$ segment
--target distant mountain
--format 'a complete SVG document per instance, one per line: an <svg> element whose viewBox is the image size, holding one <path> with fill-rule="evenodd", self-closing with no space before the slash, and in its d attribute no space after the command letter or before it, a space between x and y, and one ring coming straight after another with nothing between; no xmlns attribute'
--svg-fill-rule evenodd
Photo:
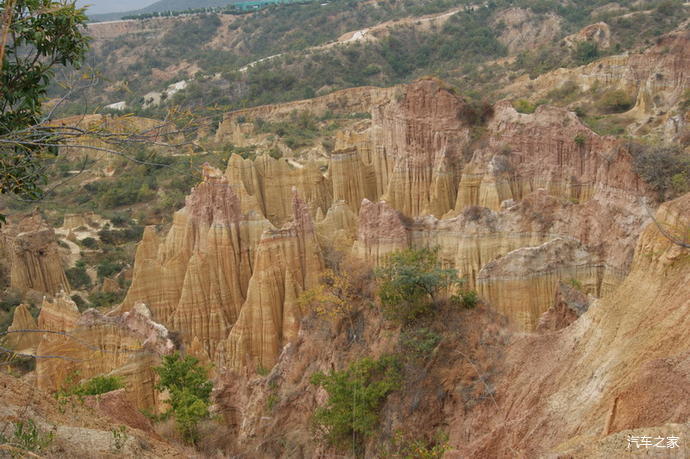
<svg viewBox="0 0 690 459"><path fill-rule="evenodd" d="M109 14L134 10L146 7L156 2L156 0L77 0L76 4L80 7L88 6L87 14L94 15Z"/></svg>
<svg viewBox="0 0 690 459"><path fill-rule="evenodd" d="M182 11L190 9L204 8L225 6L233 3L237 3L240 0L160 0L144 8L123 11L119 8L120 12L104 14L93 14L89 15L90 19L95 22L117 20L125 16L171 11ZM137 2L133 0L119 0L128 4L137 3L146 3L141 0ZM94 0L94 3L107 3L107 0Z"/></svg>

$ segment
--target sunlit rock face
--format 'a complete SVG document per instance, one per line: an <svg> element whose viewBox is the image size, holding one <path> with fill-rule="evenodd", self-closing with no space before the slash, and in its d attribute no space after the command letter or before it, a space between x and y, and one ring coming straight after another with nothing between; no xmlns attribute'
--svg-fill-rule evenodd
<svg viewBox="0 0 690 459"><path fill-rule="evenodd" d="M90 378L106 374L121 377L127 388L126 395L137 408L158 409L163 406L155 389L155 373L153 368L160 364L160 357L174 351L175 346L167 329L151 319L151 313L144 304L138 303L128 312L118 315L105 316L93 308L79 314L76 304L64 294L59 294L54 301L44 301L37 324L26 317L27 311L20 307L15 312L14 322L30 329L36 329L38 333L18 333L11 343L19 351L31 344L30 352L36 355L36 379L38 388L49 391L56 391Z"/></svg>
<svg viewBox="0 0 690 459"><path fill-rule="evenodd" d="M580 282L588 293L600 298L615 288L630 267L634 243L647 217L642 201L648 194L633 169L627 147L613 137L601 137L583 125L573 113L561 108L543 106L531 115L518 113L506 100L495 105L481 143L471 136L473 128L462 118L469 108L463 100L438 79L424 78L409 85L382 90L371 88L341 92L342 100L330 98L243 110L226 116L216 136L239 136L251 143L252 129L244 125L257 118L285 122L299 109L318 115L330 106L336 111L354 107L372 116L336 134L333 151L300 160L293 156L275 159L266 154L248 160L233 154L224 172L206 167L203 182L196 186L165 237L148 228L137 251L133 283L121 310L127 311L139 300L150 307L154 318L180 333L184 344L205 360L216 362L219 368L270 367L298 328L302 314L295 301L322 267L320 246L354 255L373 266L381 264L391 252L409 247L438 247L442 265L455 268L466 283L521 329L534 331L542 314L551 307L560 281ZM529 269L515 269L511 276L494 274L490 264L506 263L523 249L540 254Z"/></svg>
<svg viewBox="0 0 690 459"><path fill-rule="evenodd" d="M408 86L403 95L372 109L372 162L376 175L378 196L406 216L434 215L440 217L453 207L457 190L458 167L464 146L469 142L469 128L461 121L460 116L464 102L437 79L422 79Z"/></svg>
<svg viewBox="0 0 690 459"><path fill-rule="evenodd" d="M495 115L488 127L491 134L486 147L476 150L471 161L464 167L455 205L456 211L475 205L497 210L505 200L519 201L532 191L543 189L552 195L578 202L586 202L597 193L603 193L611 190L636 195L642 194L644 189L641 181L632 170L632 162L625 147L616 138L599 136L582 124L574 113L557 107L542 106L533 114L519 114L508 101L495 105Z"/></svg>
<svg viewBox="0 0 690 459"><path fill-rule="evenodd" d="M206 168L204 181L194 188L183 209L176 213L171 229L163 239L150 228L145 233L136 253L133 283L120 311L129 311L137 301L149 305L154 318L181 334L182 341L204 360L214 359L222 365L234 367L251 360L268 367L272 365L283 345L297 333L301 312L294 301L303 289L312 286L323 267L320 248L308 206L299 195L298 186L284 191L291 195L290 222L278 230L263 216L262 199L256 199L258 187L246 189L242 183L233 185L220 171Z"/></svg>
<svg viewBox="0 0 690 459"><path fill-rule="evenodd" d="M133 283L122 306L123 311L130 310L136 302L142 302L148 305L155 319L182 333L183 340L189 345L196 336L210 355L214 354L217 343L225 339L245 300L249 281L252 273L255 251L262 233L270 224L254 212L242 213L242 201L219 171L207 169L204 181L195 187L187 198L185 207L175 214L171 229L165 237L158 236L152 228L147 228L136 252Z"/></svg>
<svg viewBox="0 0 690 459"><path fill-rule="evenodd" d="M267 369L275 363L282 347L297 336L302 315L297 300L302 291L316 285L319 274L324 267L314 226L305 203L294 193L293 198L294 221L278 230L268 230L263 234L257 249L254 270L249 284L247 298L238 318L227 339L217 351L215 359L220 367L240 367L251 363Z"/></svg>
<svg viewBox="0 0 690 459"><path fill-rule="evenodd" d="M1 237L5 253L10 262L10 286L24 293L32 291L53 296L61 290L69 291L69 283L65 275L61 262L54 230L43 219L38 212L22 218L18 218L3 226Z"/></svg>
<svg viewBox="0 0 690 459"><path fill-rule="evenodd" d="M629 274L621 284L605 297L594 302L575 322L555 333L516 335L504 356L504 368L495 392L502 394L492 410L478 410L467 417L457 420L451 428L450 441L457 449L456 457L502 457L517 449L530 456L539 451L552 451L576 457L598 456L597 447L606 455L626 446L626 435L647 435L653 432L665 436L680 429L689 416L687 367L690 357L687 346L690 335L690 273L688 267L688 250L667 237L682 238L682 229L690 225L690 193L663 204L654 215L664 232L654 223L647 224L638 242ZM486 431L486 435L466 441L466 431L480 427ZM503 413L499 419L493 417L496 410Z"/></svg>

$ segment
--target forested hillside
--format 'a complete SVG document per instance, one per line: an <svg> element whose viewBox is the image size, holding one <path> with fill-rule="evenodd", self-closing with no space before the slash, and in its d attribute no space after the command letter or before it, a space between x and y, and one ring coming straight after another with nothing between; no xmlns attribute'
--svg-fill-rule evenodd
<svg viewBox="0 0 690 459"><path fill-rule="evenodd" d="M312 97L345 88L366 85L386 86L409 81L428 73L442 77L465 93L480 93L487 98L496 89L525 74L533 77L555 68L581 65L603 56L646 47L654 43L655 38L679 26L685 19L685 6L678 0L609 3L603 0L595 1L574 0L561 2L525 0L497 0L481 5L465 0L430 0L415 2L392 0L377 2L349 0L337 0L330 3L276 6L252 14L240 15L205 14L188 17L138 21L128 25L122 32L95 41L89 63L101 78L88 94L90 101L105 105L125 100L130 111L150 116L160 116L168 106L175 105L211 113L258 105ZM144 95L151 91L163 91L168 84L187 79L189 86L157 108L144 110ZM583 35L582 39L562 40L588 25L604 21L606 26L605 37ZM92 30L98 38L106 26L95 25ZM80 111L80 104L73 104L71 114Z"/></svg>

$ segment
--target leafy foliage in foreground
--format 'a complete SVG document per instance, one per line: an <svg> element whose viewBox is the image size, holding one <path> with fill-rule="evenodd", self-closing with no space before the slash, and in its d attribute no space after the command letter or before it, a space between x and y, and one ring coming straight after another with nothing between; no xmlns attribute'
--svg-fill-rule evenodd
<svg viewBox="0 0 690 459"><path fill-rule="evenodd" d="M436 304L443 291L462 282L458 277L456 270L442 268L438 260L438 249L408 249L391 254L389 258L382 267L376 270L375 274L378 280L379 293L384 315L388 319L404 324L408 324L418 317L430 311Z"/></svg>
<svg viewBox="0 0 690 459"><path fill-rule="evenodd" d="M0 193L14 193L26 197L34 198L41 195L44 178L40 160L43 155L55 153L55 146L61 140L44 127L41 132L33 132L40 120L42 99L46 96L47 88L54 74L54 67L58 65L79 65L86 51L88 38L84 32L86 17L83 10L75 7L73 2L57 2L50 0L20 0L16 2L0 1L2 16L0 28L5 36L12 37L0 46L0 137L3 141L0 151Z"/></svg>
<svg viewBox="0 0 690 459"><path fill-rule="evenodd" d="M198 439L197 423L209 415L210 396L212 389L212 383L208 378L208 370L200 364L197 358L190 356L181 357L178 352L164 357L162 365L154 369L161 379L156 388L169 391L171 408L168 413L173 415L176 421L177 427L186 442L191 443L196 443Z"/></svg>
<svg viewBox="0 0 690 459"><path fill-rule="evenodd" d="M319 372L312 375L311 383L324 388L329 395L328 401L314 413L313 422L328 444L343 449L351 445L357 450L352 452L357 454L363 445L363 441L374 432L378 424L380 408L388 395L399 387L401 376L400 364L394 356L384 356L377 360L367 357L353 362L347 369L340 371L332 371L327 374Z"/></svg>
<svg viewBox="0 0 690 459"><path fill-rule="evenodd" d="M4 432L0 432L0 445L6 445L16 451L18 455L12 454L12 457L25 457L24 454L19 454L20 451L25 451L36 453L44 451L52 442L54 437L54 432L43 432L36 424L32 418L25 420L20 420L13 423L13 434L7 437Z"/></svg>

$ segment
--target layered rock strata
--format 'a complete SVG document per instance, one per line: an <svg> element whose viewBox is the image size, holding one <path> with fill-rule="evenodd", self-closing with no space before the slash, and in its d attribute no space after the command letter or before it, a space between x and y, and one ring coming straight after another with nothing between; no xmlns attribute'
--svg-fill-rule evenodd
<svg viewBox="0 0 690 459"><path fill-rule="evenodd" d="M547 451L564 451L574 444L588 444L630 429L649 436L652 431L675 432L672 423L685 423L690 415L688 365L690 358L687 344L690 340L690 275L688 250L673 242L661 232L656 224L649 223L636 247L631 271L622 284L606 297L592 304L582 316L569 326L555 333L516 336L505 355L500 379L496 385L496 406L489 402L464 419L460 415L451 429L451 444L458 449L449 457L498 457L519 454L532 457ZM661 205L655 218L663 228L671 228L676 237L681 237L680 229L690 227L690 193L678 199ZM467 440L466 433L480 430L485 434ZM626 448L625 435L619 435L619 449ZM494 419L497 412L501 414L499 422Z"/></svg>
<svg viewBox="0 0 690 459"><path fill-rule="evenodd" d="M16 219L3 227L2 235L2 244L10 262L10 286L22 292L34 291L52 296L62 290L69 291L69 284L62 266L54 230L43 219L38 212L28 216Z"/></svg>
<svg viewBox="0 0 690 459"><path fill-rule="evenodd" d="M315 230L306 205L295 193L293 197L295 221L279 230L268 230L263 234L257 249L254 270L249 283L247 298L238 318L223 345L218 349L215 359L220 367L238 368L253 363L259 367L268 368L274 365L283 346L296 337L299 329L302 312L297 300L302 291L318 284L318 276L324 267Z"/></svg>
<svg viewBox="0 0 690 459"><path fill-rule="evenodd" d="M501 312L510 317L524 330L535 330L541 316L551 306L560 281L567 281L582 286L585 292L590 292L595 296L600 296L603 282L610 281L611 277L606 275L606 266L598 263L597 259L581 247L580 243L571 239L556 238L539 246L533 247L524 247L513 251L484 265L478 274L477 289L480 295Z"/></svg>
<svg viewBox="0 0 690 459"><path fill-rule="evenodd" d="M522 114L517 112L507 100L495 105L495 114L488 127L490 134L487 147L476 150L472 159L463 170L455 205L456 212L473 205L498 210L503 202L509 200L517 201L536 189L545 189L550 194L577 202L585 202L598 193L612 191L635 196L645 193L642 182L633 171L631 156L616 138L599 136L582 124L574 113L556 107L540 106L534 114Z"/></svg>
<svg viewBox="0 0 690 459"><path fill-rule="evenodd" d="M570 281L568 284L560 282L557 288L555 298L551 307L541 316L536 330L543 333L559 330L568 326L584 313L587 311L591 301L589 296L582 291L582 285L576 282Z"/></svg>
<svg viewBox="0 0 690 459"><path fill-rule="evenodd" d="M155 373L152 368L160 364L160 356L171 353L175 348L167 329L161 325L151 320L151 314L143 304L138 304L130 311L116 317L107 317L92 308L81 314L77 313L77 320L66 329L63 323L51 323L54 314L39 317L39 328L44 331L36 350L37 359L36 370L37 385L41 390L54 391L79 381L106 374L121 377L127 389L127 395L134 405L140 408L155 409L161 406L155 387ZM61 299L60 303L66 307L71 305L76 311L76 306L68 299Z"/></svg>
<svg viewBox="0 0 690 459"><path fill-rule="evenodd" d="M179 332L184 343L207 360L215 359L220 365L233 367L252 361L267 367L272 365L283 345L296 335L301 313L295 301L301 291L312 286L323 266L319 244L308 206L302 199L297 186L291 190L291 222L276 230L262 215L262 200L258 182L255 188L233 183L219 171L206 168L204 181L194 188L183 209L175 214L172 227L165 238L160 238L151 228L147 229L137 251L134 270L134 280L120 311L129 311L137 301L147 304L156 320ZM275 193L285 193L287 179L275 183ZM266 163L281 168L275 160L268 158ZM230 165L244 161L235 156ZM245 171L255 177L256 170ZM270 202L281 202L277 197Z"/></svg>
<svg viewBox="0 0 690 459"><path fill-rule="evenodd" d="M375 265L381 263L390 252L406 248L438 247L440 261L445 266L455 268L460 276L466 279L468 288L476 289L499 310L504 312L524 330L535 329L541 315L551 306L558 282L573 279L583 284L587 291L596 296L605 296L621 282L632 260L632 245L644 222L648 220L641 198L604 202L597 198L580 205L550 195L544 191L536 191L519 202L499 212L480 207L469 207L458 216L439 220L433 217L408 219L384 202L376 203L364 202L360 214L357 240L353 246L353 254ZM512 276L498 275L498 268L527 253L535 255L530 270L516 260ZM514 300L513 293L521 291L520 300Z"/></svg>
<svg viewBox="0 0 690 459"><path fill-rule="evenodd" d="M187 198L185 207L175 214L171 229L164 238L159 237L152 227L146 229L142 241L137 248L132 285L120 309L127 312L138 302L145 303L151 310L154 320L159 321L182 333L183 340L189 344L195 336L202 342L208 355L214 355L217 343L224 340L235 321L246 298L249 281L252 274L256 248L263 232L270 224L256 212L242 213L243 202L219 171L207 170L204 181L195 187Z"/></svg>

